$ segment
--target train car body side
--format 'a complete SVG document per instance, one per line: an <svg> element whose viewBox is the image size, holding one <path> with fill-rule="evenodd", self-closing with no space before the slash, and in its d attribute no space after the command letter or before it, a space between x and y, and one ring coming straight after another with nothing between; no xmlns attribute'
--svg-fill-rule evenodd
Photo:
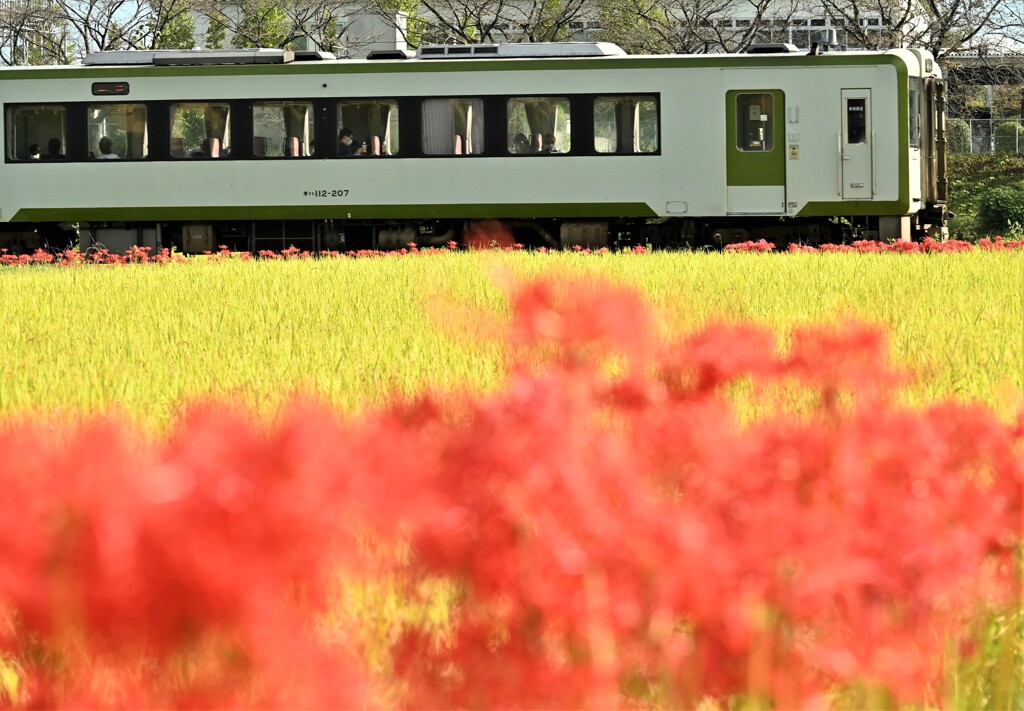
<svg viewBox="0 0 1024 711"><path fill-rule="evenodd" d="M930 55L917 49L859 53L638 57L615 56L448 60L333 61L169 66L124 64L0 70L6 159L0 166L0 241L12 248L59 242L76 229L84 247L99 242L120 250L134 244L202 251L223 243L242 249L388 247L458 238L465 223L479 219L503 219L536 244L725 243L747 239L822 241L853 234L884 239L908 239L941 232L945 218L944 112L941 75ZM364 148L342 146L337 137L349 125L364 135ZM116 159L102 152L97 141L109 133L114 138Z"/></svg>

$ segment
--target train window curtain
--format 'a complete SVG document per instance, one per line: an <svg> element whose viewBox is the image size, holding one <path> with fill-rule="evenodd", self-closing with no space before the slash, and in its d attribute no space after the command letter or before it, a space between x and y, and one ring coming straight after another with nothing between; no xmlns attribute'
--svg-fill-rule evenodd
<svg viewBox="0 0 1024 711"><path fill-rule="evenodd" d="M458 145L463 154L482 154L484 121L483 110L483 101L479 99L425 99L422 106L422 131L423 151L424 155L454 155Z"/></svg>

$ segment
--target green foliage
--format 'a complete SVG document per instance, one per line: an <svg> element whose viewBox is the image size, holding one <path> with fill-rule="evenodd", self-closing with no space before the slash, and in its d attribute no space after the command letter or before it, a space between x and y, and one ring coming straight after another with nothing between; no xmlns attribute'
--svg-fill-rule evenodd
<svg viewBox="0 0 1024 711"><path fill-rule="evenodd" d="M223 47L226 37L226 20L219 12L210 16L207 32L205 49L219 49Z"/></svg>
<svg viewBox="0 0 1024 711"><path fill-rule="evenodd" d="M180 49L187 50L195 48L195 18L190 12L182 12L166 20L163 26L159 31L154 45L154 49Z"/></svg>
<svg viewBox="0 0 1024 711"><path fill-rule="evenodd" d="M1004 187L991 188L983 193L979 202L977 217L977 223L980 230L989 233L1003 233L1015 225L1024 225L1024 190L1020 187Z"/></svg>
<svg viewBox="0 0 1024 711"><path fill-rule="evenodd" d="M320 38L319 45L322 50L338 54L341 47L341 34L338 27L338 23L333 13L328 12L326 21L324 23Z"/></svg>
<svg viewBox="0 0 1024 711"><path fill-rule="evenodd" d="M1013 186L1024 183L1024 156L1014 155L951 153L948 160L949 192L949 209L958 216L950 225L951 235L963 239L972 239L986 234L976 225L978 208L981 197L988 190L996 187Z"/></svg>
<svg viewBox="0 0 1024 711"><path fill-rule="evenodd" d="M541 0L534 5L540 8L536 23L529 34L531 41L542 42L566 41L570 39L571 32L568 24L565 20L564 11L562 0Z"/></svg>
<svg viewBox="0 0 1024 711"><path fill-rule="evenodd" d="M950 153L971 153L971 133L970 126L967 121L957 118L953 118L948 120L947 127L947 145Z"/></svg>
<svg viewBox="0 0 1024 711"><path fill-rule="evenodd" d="M1016 154L1024 152L1024 128L1018 121L1007 121L997 125L994 131L994 143L996 152L1006 154Z"/></svg>
<svg viewBox="0 0 1024 711"><path fill-rule="evenodd" d="M674 27L675 23L670 19L666 10L659 6L639 0L598 0L602 30L599 39L615 43L631 54L664 54L679 50L671 44L665 31L651 31Z"/></svg>
<svg viewBox="0 0 1024 711"><path fill-rule="evenodd" d="M1007 610L991 616L988 620L982 619L974 636L977 647L974 654L967 656L953 655L952 674L948 707L956 709L980 709L1021 708L1020 700L1024 698L1024 678L1016 671L1022 668L1024 648L1024 609L1019 604Z"/></svg>
<svg viewBox="0 0 1024 711"><path fill-rule="evenodd" d="M179 109L175 114L172 127L172 135L183 138L183 143L187 150L194 150L199 148L207 136L207 132L204 109L199 107Z"/></svg>
<svg viewBox="0 0 1024 711"><path fill-rule="evenodd" d="M957 86L955 99L965 107L976 112L984 112L975 115L987 115L994 119L999 119L1021 117L1024 109L1024 92L1020 84L1006 84L1004 85L979 85Z"/></svg>
<svg viewBox="0 0 1024 711"><path fill-rule="evenodd" d="M244 17L233 37L234 46L240 48L258 48L262 47L279 48L287 48L292 38L292 23L285 10L278 4L269 0L258 0L254 2L247 2L240 5Z"/></svg>
<svg viewBox="0 0 1024 711"><path fill-rule="evenodd" d="M1021 117L1024 94L1020 84L1007 84L992 86L992 118Z"/></svg>

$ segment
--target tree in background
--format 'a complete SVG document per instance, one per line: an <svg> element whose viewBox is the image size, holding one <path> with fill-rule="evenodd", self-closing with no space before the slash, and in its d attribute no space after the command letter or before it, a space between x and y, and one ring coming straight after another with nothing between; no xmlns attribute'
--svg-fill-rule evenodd
<svg viewBox="0 0 1024 711"><path fill-rule="evenodd" d="M797 0L702 0L598 0L601 14L602 39L617 43L630 53L674 53L697 54L745 51L753 43L789 40L774 35L778 27L787 27L798 7ZM721 21L742 17L745 25L734 27Z"/></svg>
<svg viewBox="0 0 1024 711"><path fill-rule="evenodd" d="M294 27L280 4L266 0L243 0L239 5L241 11L237 22L226 28L233 36L232 46L242 48L257 48L262 47L287 48L296 37L296 29L302 30Z"/></svg>
<svg viewBox="0 0 1024 711"><path fill-rule="evenodd" d="M227 46L243 48L263 47L289 49L305 49L304 38L309 38L322 50L325 44L337 44L344 33L344 27L339 28L337 17L338 3L334 0L244 0L228 3L217 0L196 0L195 12L205 17L208 23L204 47L209 49Z"/></svg>
<svg viewBox="0 0 1024 711"><path fill-rule="evenodd" d="M186 0L161 0L159 4L153 7L153 15L145 36L151 49L181 49L186 50L195 48L195 19L192 13L191 3Z"/></svg>
<svg viewBox="0 0 1024 711"><path fill-rule="evenodd" d="M899 47L920 47L930 50L938 59L950 54L969 52L984 53L997 50L1015 35L1019 38L1020 23L1014 19L1012 12L1015 7L1010 0L821 0L825 13L836 24L841 23L846 43L872 49ZM880 26L869 25L867 21L876 18L880 20Z"/></svg>
<svg viewBox="0 0 1024 711"><path fill-rule="evenodd" d="M59 33L64 20L52 4L36 2L5 2L0 5L0 65L46 64L53 53L54 32Z"/></svg>
<svg viewBox="0 0 1024 711"><path fill-rule="evenodd" d="M967 121L959 118L952 118L948 120L947 129L947 142L949 153L971 153L971 131L970 126Z"/></svg>
<svg viewBox="0 0 1024 711"><path fill-rule="evenodd" d="M55 7L70 30L71 57L80 57L91 52L134 48L149 35L152 25L153 7L147 0L54 0Z"/></svg>
<svg viewBox="0 0 1024 711"><path fill-rule="evenodd" d="M754 43L786 41L799 9L804 21L807 8L795 0L356 0L340 9L336 0L55 0L14 0L0 8L0 63L67 63L94 51L116 49L193 48L196 43L196 17L208 19L205 47L305 47L310 44L332 51L360 41L348 34L351 18L361 13L372 14L398 29L410 47L431 43L539 42L578 39L580 29L597 21L602 28L600 39L617 43L631 53L703 53L744 51ZM840 44L873 48L912 46L927 48L940 58L956 52L992 52L1023 36L1024 12L1014 0L822 0L818 12L838 30Z"/></svg>
<svg viewBox="0 0 1024 711"><path fill-rule="evenodd" d="M4 27L0 49L0 61L4 64L69 64L91 52L123 49L190 48L194 47L194 25L189 0L53 0L53 3L31 2L17 2L6 5L0 13L0 23Z"/></svg>
<svg viewBox="0 0 1024 711"><path fill-rule="evenodd" d="M579 22L598 15L591 0L426 0L419 2L403 0L368 0L366 11L376 15L401 30L409 46L416 47L426 43L489 43L550 42L570 39ZM408 20L403 27L396 23L396 12L406 13Z"/></svg>

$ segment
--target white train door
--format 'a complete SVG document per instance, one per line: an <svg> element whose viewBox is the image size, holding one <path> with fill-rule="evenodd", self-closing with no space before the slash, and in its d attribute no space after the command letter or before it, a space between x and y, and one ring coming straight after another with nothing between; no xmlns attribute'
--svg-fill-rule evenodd
<svg viewBox="0 0 1024 711"><path fill-rule="evenodd" d="M871 95L869 89L843 89L842 94L842 114L841 159L842 197L846 199L871 199L874 193L873 184L874 135L872 131L871 110Z"/></svg>

